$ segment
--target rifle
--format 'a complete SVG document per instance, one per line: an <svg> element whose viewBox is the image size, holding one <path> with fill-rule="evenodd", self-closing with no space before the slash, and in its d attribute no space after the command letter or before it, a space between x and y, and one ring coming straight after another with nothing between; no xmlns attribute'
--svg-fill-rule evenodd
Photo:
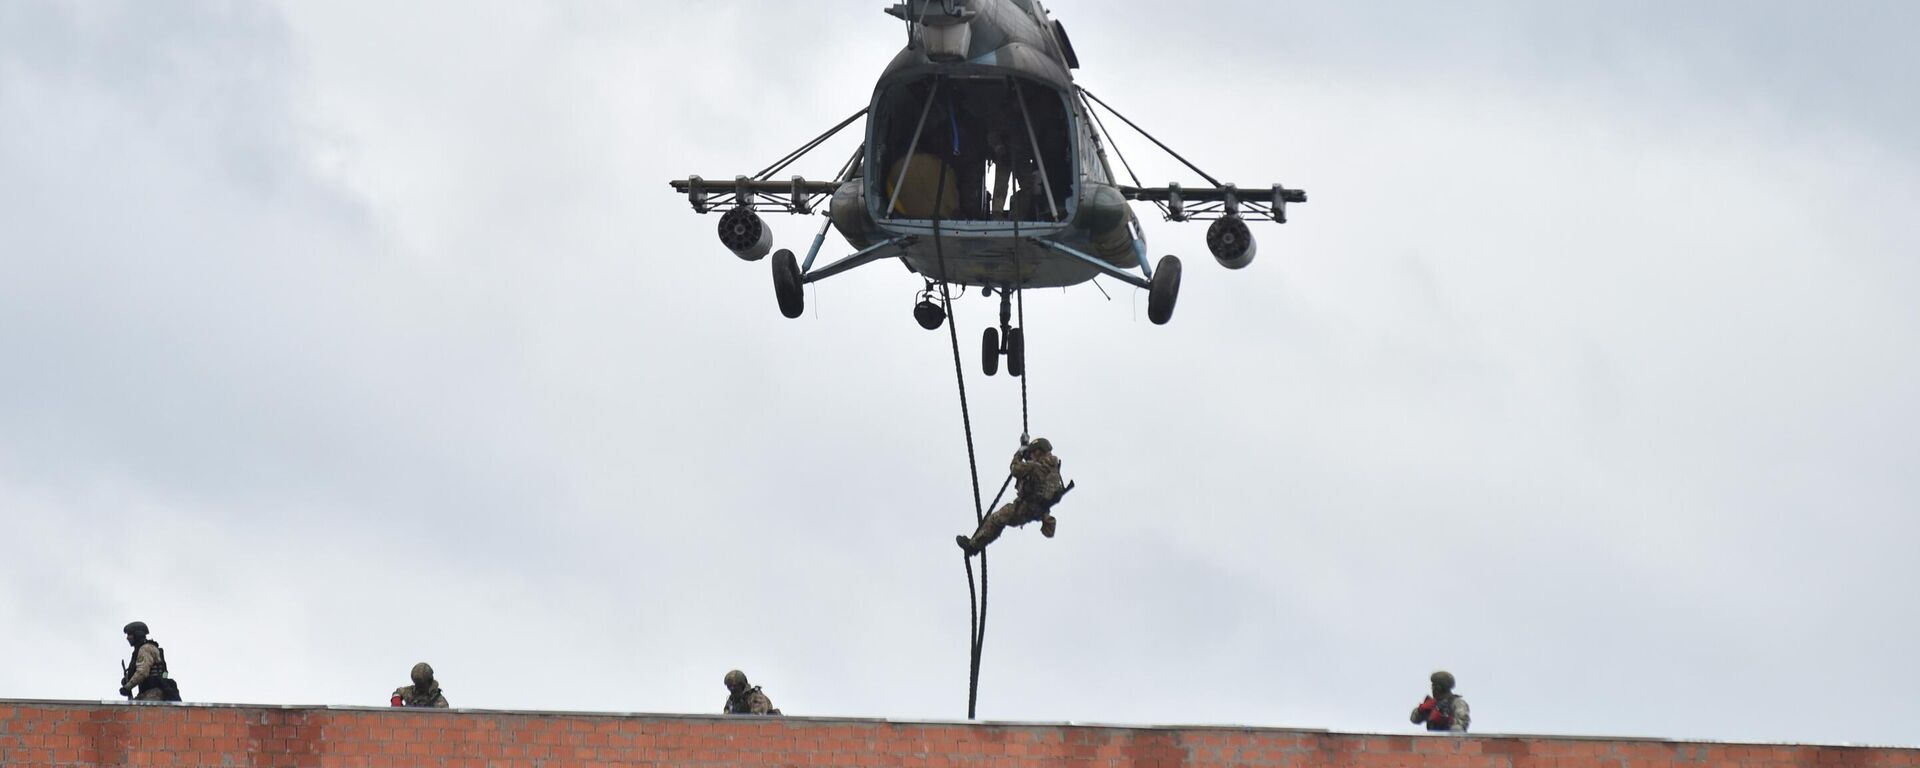
<svg viewBox="0 0 1920 768"><path fill-rule="evenodd" d="M1051 500L1050 505L1059 503L1067 493L1074 489L1075 485L1075 481L1069 481Z"/></svg>
<svg viewBox="0 0 1920 768"><path fill-rule="evenodd" d="M130 676L130 672L125 661L120 661L120 667L122 670L122 688L126 687L126 683ZM133 694L129 690L125 697L130 704L133 700Z"/></svg>

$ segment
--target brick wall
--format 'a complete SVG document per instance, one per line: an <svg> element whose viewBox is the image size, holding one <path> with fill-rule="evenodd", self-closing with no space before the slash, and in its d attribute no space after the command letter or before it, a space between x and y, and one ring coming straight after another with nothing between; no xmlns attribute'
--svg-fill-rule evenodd
<svg viewBox="0 0 1920 768"><path fill-rule="evenodd" d="M1003 768L1022 766L1288 766L1292 768L1721 768L1732 766L1920 766L1920 749L1765 745L1511 736L1369 735L1274 729L1203 727L1138 728L1036 724L968 724L801 718L732 718L685 716L215 705L141 705L0 700L0 766L213 766L511 768L583 768L587 766L901 766Z"/></svg>

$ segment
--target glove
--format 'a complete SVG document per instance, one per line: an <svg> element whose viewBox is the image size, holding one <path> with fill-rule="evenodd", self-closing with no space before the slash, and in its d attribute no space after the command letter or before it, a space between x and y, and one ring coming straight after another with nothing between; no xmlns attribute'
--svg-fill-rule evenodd
<svg viewBox="0 0 1920 768"><path fill-rule="evenodd" d="M119 696L126 697L131 696L132 690L131 686L123 686L118 689Z"/></svg>
<svg viewBox="0 0 1920 768"><path fill-rule="evenodd" d="M1415 709L1410 718L1411 722L1418 723L1429 721L1434 715L1436 710L1436 702L1431 696L1427 696Z"/></svg>
<svg viewBox="0 0 1920 768"><path fill-rule="evenodd" d="M402 697L398 695L393 695L390 700L390 706L397 707L402 707L404 704Z"/></svg>

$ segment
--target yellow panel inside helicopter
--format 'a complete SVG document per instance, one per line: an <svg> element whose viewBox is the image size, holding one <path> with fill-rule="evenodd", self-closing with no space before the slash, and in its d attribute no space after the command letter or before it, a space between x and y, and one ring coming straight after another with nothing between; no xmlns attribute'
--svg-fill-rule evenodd
<svg viewBox="0 0 1920 768"><path fill-rule="evenodd" d="M942 219L952 219L958 211L960 198L955 174L938 155L918 151L913 155L896 160L887 173L887 195L894 200L893 213L907 218L924 219L932 218L937 200ZM896 195L896 180L902 180L902 167L906 165L904 178Z"/></svg>

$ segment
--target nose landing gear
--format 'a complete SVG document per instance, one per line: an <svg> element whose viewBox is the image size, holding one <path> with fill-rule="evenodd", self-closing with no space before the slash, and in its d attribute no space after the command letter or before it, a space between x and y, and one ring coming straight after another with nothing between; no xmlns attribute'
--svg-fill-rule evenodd
<svg viewBox="0 0 1920 768"><path fill-rule="evenodd" d="M991 327L985 329L982 338L982 367L985 374L991 376L997 374L1000 356L1005 356L1007 372L1010 376L1019 377L1024 375L1024 335L1022 329L1011 327L1011 306L1012 292L1004 288L998 291L1000 298L1000 323L998 329Z"/></svg>

